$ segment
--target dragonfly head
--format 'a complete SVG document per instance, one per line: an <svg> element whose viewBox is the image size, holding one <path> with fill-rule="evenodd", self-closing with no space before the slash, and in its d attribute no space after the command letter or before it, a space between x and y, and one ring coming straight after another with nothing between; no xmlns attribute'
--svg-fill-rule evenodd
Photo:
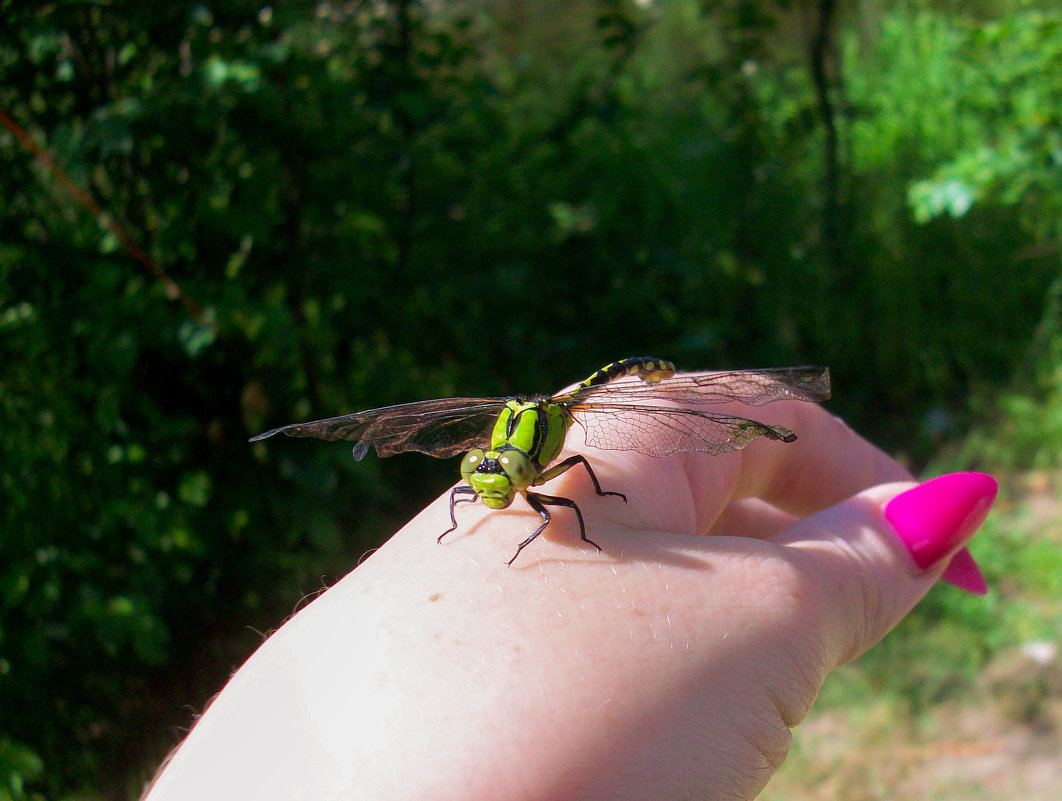
<svg viewBox="0 0 1062 801"><path fill-rule="evenodd" d="M486 506L495 509L506 509L512 502L517 491L521 491L531 484L536 475L527 455L518 450L510 450L485 452L481 449L474 449L465 455L461 467L462 477L473 489Z"/></svg>

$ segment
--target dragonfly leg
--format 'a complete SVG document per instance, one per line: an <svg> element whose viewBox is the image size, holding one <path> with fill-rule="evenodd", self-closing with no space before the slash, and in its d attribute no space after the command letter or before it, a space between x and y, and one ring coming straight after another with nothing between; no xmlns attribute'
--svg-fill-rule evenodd
<svg viewBox="0 0 1062 801"><path fill-rule="evenodd" d="M602 496L618 496L627 502L627 498L623 493L611 491L603 491L597 478L587 459L581 455L573 455L541 473L533 483L534 487L540 485L562 474L579 463L583 465L592 481L597 495Z"/></svg>
<svg viewBox="0 0 1062 801"><path fill-rule="evenodd" d="M547 505L568 507L575 511L579 524L581 539L594 547L600 552L602 548L586 536L584 521L580 509L571 499L537 493L525 492L523 492L529 504L541 517L543 522L529 537L519 544L516 552L507 565L511 566L522 550L541 534L551 520L551 516L546 508Z"/></svg>
<svg viewBox="0 0 1062 801"><path fill-rule="evenodd" d="M455 515L455 508L457 503L462 502L473 502L478 497L472 487L467 485L463 485L454 488L451 493L449 507L452 526L441 534L437 539L437 543L441 544L443 538L454 531L458 526ZM458 498L457 495L469 495L472 497L464 497Z"/></svg>

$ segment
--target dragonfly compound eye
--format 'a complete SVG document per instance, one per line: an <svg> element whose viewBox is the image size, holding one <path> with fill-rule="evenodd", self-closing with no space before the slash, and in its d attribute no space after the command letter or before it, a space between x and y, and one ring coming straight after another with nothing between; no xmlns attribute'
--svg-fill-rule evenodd
<svg viewBox="0 0 1062 801"><path fill-rule="evenodd" d="M523 489L530 485L535 478L536 472L525 454L515 450L504 453L498 460L504 472L511 480L514 487L518 489Z"/></svg>
<svg viewBox="0 0 1062 801"><path fill-rule="evenodd" d="M469 481L470 477L482 463L485 455L483 450L478 448L470 451L465 455L461 463L460 471L462 476L466 483Z"/></svg>

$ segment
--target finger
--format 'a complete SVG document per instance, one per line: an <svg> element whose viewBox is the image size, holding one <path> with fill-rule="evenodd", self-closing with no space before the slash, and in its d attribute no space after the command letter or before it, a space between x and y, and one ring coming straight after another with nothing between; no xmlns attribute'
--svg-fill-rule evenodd
<svg viewBox="0 0 1062 801"><path fill-rule="evenodd" d="M706 534L716 536L725 536L748 537L760 539L770 539L792 525L797 520L794 516L775 507L758 498L749 498L727 504Z"/></svg>
<svg viewBox="0 0 1062 801"><path fill-rule="evenodd" d="M887 482L912 480L911 474L900 464L857 434L842 421L815 404L795 402L771 404L759 417L761 422L784 426L794 431L799 439L790 444L761 438L741 452L736 462L705 454L696 454L686 463L694 495L698 500L697 518L702 532L712 529L727 502L755 497L790 515L799 517L835 504L866 488ZM728 488L724 496L720 488Z"/></svg>
<svg viewBox="0 0 1062 801"><path fill-rule="evenodd" d="M738 481L738 494L743 497L756 496L797 516L830 506L866 488L887 482L912 480L911 474L895 460L856 433L842 420L816 405L801 403L786 403L780 411L786 425L798 434L797 442L772 448L762 447L747 451ZM780 444L763 441L762 445Z"/></svg>
<svg viewBox="0 0 1062 801"><path fill-rule="evenodd" d="M982 524L996 496L997 483L989 476L975 472L946 475L920 485L890 484L871 488L836 506L800 520L773 540L798 552L815 590L815 609L825 624L834 667L857 657L893 628L944 574L948 566Z"/></svg>
<svg viewBox="0 0 1062 801"><path fill-rule="evenodd" d="M801 402L779 402L757 411L756 419L767 424L784 426L796 432L798 439L790 444L764 438L754 441L743 450L718 455L696 452L658 459L632 451L590 449L594 468L611 489L618 485L629 499L615 517L633 528L687 534L725 534L766 538L785 527L792 519L832 505L868 487L887 482L913 479L906 469L818 405ZM560 494L578 494L581 475L571 471L560 479ZM747 407L735 404L723 410L734 415L750 413ZM583 497L590 484L582 481Z"/></svg>

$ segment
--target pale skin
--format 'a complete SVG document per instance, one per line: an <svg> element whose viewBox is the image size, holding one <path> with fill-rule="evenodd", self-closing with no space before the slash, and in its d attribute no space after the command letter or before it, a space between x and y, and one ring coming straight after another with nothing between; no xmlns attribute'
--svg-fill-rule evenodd
<svg viewBox="0 0 1062 801"><path fill-rule="evenodd" d="M913 485L907 471L816 405L783 401L755 411L758 419L792 428L801 438L792 444L760 440L739 453L652 458L632 452L583 449L605 490L623 491L629 500L596 496L583 469L571 469L543 489L577 501L600 552L580 541L573 512L558 507L548 528L509 569L507 560L540 519L519 497L508 510L490 511L479 503L458 505L458 529L437 546L436 537L449 526L448 493L433 503L351 573L282 626L239 670L191 731L147 797L151 799L385 799L392 801L699 799L752 799L786 757L793 727L805 716L828 672L858 656L889 631L930 588L945 566L919 571L880 514L885 502ZM576 427L563 457L581 440ZM724 411L749 415L747 406Z"/></svg>

